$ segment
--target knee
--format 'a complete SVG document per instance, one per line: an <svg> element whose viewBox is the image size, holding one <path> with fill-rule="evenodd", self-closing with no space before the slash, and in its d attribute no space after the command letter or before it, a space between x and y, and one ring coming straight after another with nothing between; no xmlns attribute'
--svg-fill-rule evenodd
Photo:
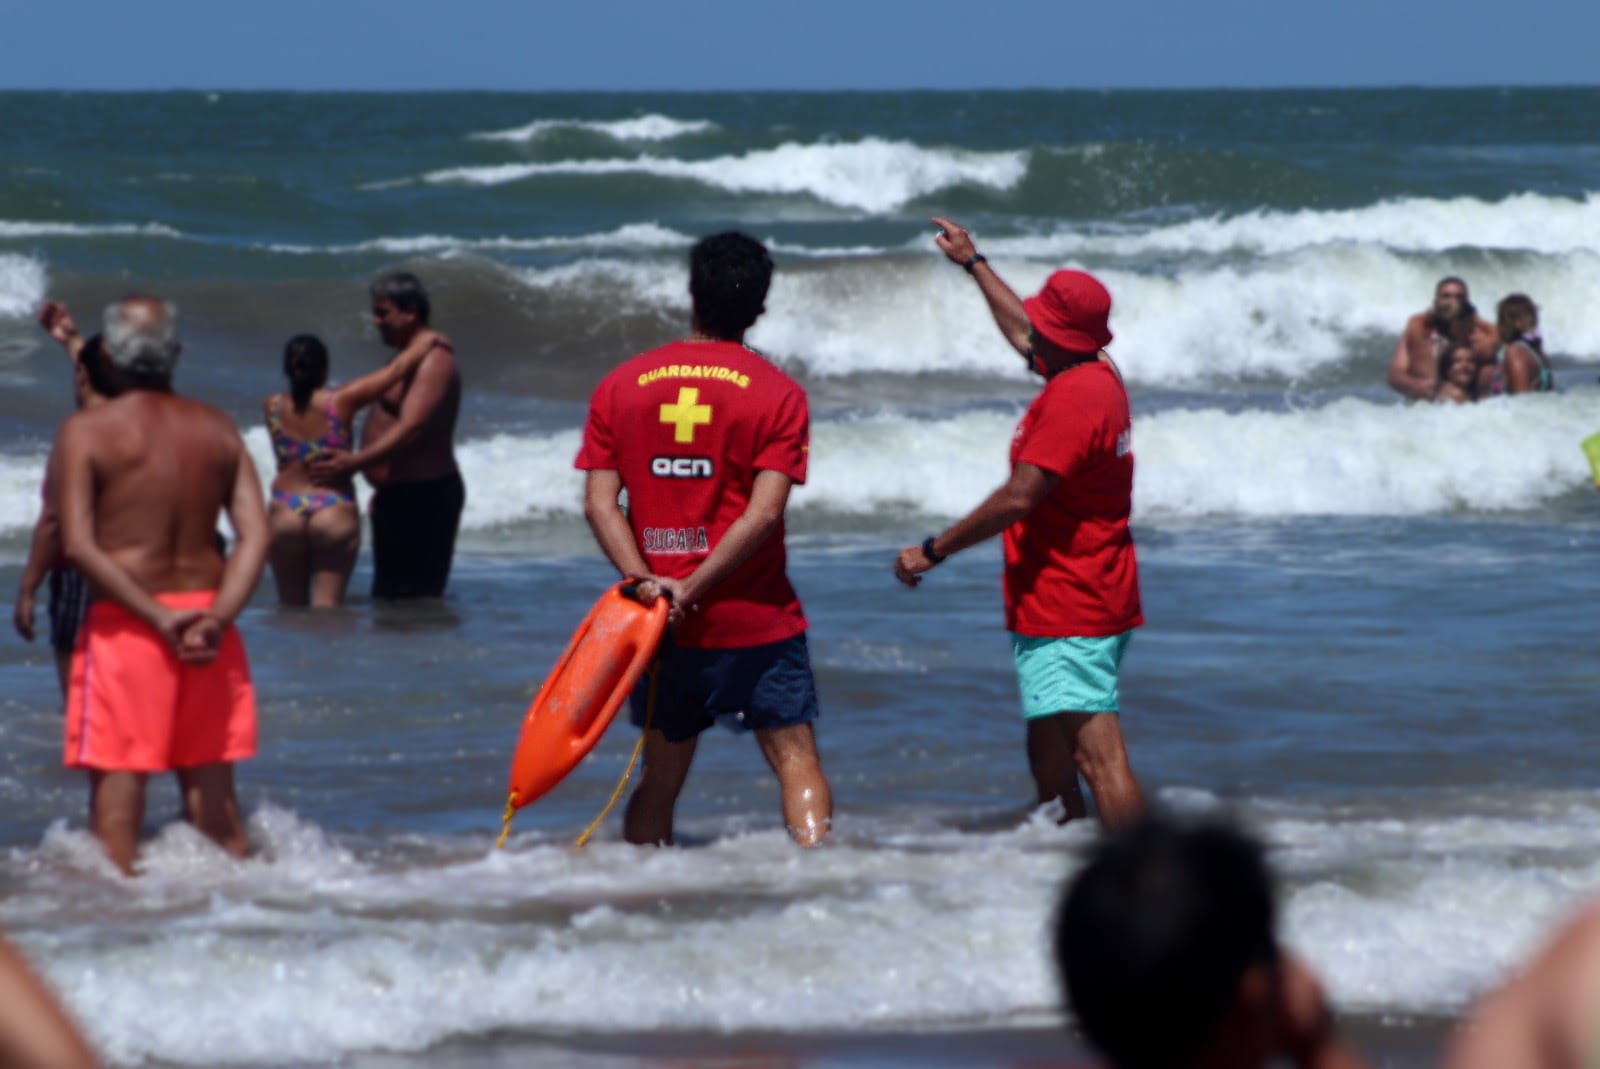
<svg viewBox="0 0 1600 1069"><path fill-rule="evenodd" d="M1121 773L1128 765L1124 742L1113 718L1107 722L1098 724L1092 721L1080 731L1074 743L1073 754L1075 763L1085 776L1092 777ZM1099 714L1096 719L1103 717L1114 718L1115 714Z"/></svg>

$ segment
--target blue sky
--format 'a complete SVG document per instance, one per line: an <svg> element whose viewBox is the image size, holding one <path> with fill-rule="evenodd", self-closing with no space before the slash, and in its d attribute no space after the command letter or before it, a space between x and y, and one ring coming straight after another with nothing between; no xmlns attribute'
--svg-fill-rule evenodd
<svg viewBox="0 0 1600 1069"><path fill-rule="evenodd" d="M772 0L522 0L264 0L25 0L9 10L0 37L0 86L11 88L149 89L174 88L635 90L639 89L1186 88L1246 86L1542 85L1595 83L1594 42L1600 41L1600 5L1580 0L1459 0L1454 4L1413 0L1099 0L803 0L789 4Z"/></svg>

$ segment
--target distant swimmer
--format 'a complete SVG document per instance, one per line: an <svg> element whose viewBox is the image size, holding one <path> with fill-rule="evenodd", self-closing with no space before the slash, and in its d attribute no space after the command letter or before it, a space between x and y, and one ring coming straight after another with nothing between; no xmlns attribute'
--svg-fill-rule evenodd
<svg viewBox="0 0 1600 1069"><path fill-rule="evenodd" d="M1129 765L1119 721L1118 672L1133 629L1143 624L1134 544L1129 528L1134 467L1129 403L1120 375L1108 354L1111 296L1100 282L1082 271L1056 271L1038 294L1023 302L977 252L968 232L947 219L935 218L938 245L948 258L975 277L1003 336L1046 381L1011 439L1011 477L965 517L942 532L899 552L893 572L908 587L948 557L996 535L1004 535L1004 614L1020 685L1029 761L1041 805L1060 798L1067 820L1087 813L1077 777L1086 779L1104 825L1124 825L1143 812L1143 795Z"/></svg>
<svg viewBox="0 0 1600 1069"><path fill-rule="evenodd" d="M1478 398L1478 381L1479 369L1475 353L1469 343L1454 343L1445 350L1440 359L1438 388L1433 398L1433 402L1459 404L1475 402Z"/></svg>
<svg viewBox="0 0 1600 1069"><path fill-rule="evenodd" d="M653 687L648 677L633 695L633 720L646 727L643 776L627 807L623 836L634 844L671 844L675 810L701 733L719 720L738 731L751 731L779 781L784 821L793 840L806 847L822 843L831 828L832 798L818 755L813 725L819 713L802 606L786 574L784 515L791 488L806 479L809 443L808 403L802 387L742 341L763 310L774 266L765 247L747 235L731 232L704 238L691 249L689 266L693 319L690 337L632 358L605 377L593 394L577 467L586 471L585 515L601 548L622 575L652 578L673 600L672 631Z"/></svg>
<svg viewBox="0 0 1600 1069"><path fill-rule="evenodd" d="M34 639L37 588L48 578L50 639L62 695L66 696L72 653L88 600L87 586L80 572L65 563L61 541L59 503L60 478L56 463L47 465L40 512L31 537L29 554L20 577L13 617L15 630L28 642ZM52 338L62 346L71 363L75 408L91 407L115 395L117 386L108 376L101 358L100 335L85 340L65 304L50 300L41 307L38 320Z"/></svg>
<svg viewBox="0 0 1600 1069"><path fill-rule="evenodd" d="M1261 846L1225 823L1185 824L1159 817L1142 821L1096 844L1084 868L1070 882L1057 917L1054 947L1067 1002L1084 1034L1108 1059L1112 1069L1257 1069L1287 1065L1302 1069L1364 1069L1366 1061L1338 1035L1323 988L1311 968L1278 945L1273 886ZM1519 1069L1536 1063L1513 1058L1480 1064Z"/></svg>
<svg viewBox="0 0 1600 1069"><path fill-rule="evenodd" d="M466 493L452 445L461 403L462 382L454 350L436 345L425 352L420 362L382 393L364 423L358 451L324 449L307 465L317 484L334 491L346 485L357 470L376 488L370 506L374 573L370 595L376 599L442 598L447 586ZM380 276L370 287L370 314L381 337L398 362L430 325L431 302L419 278L407 272L393 272Z"/></svg>
<svg viewBox="0 0 1600 1069"><path fill-rule="evenodd" d="M309 333L295 336L285 346L282 368L290 389L267 397L262 408L277 465L268 515L271 538L269 558L281 603L294 606L331 607L341 604L359 553L361 526L353 478L349 474L327 486L313 483L308 465L327 452L350 449L354 416L411 374L435 346L450 347L447 338L427 328L418 331L399 356L381 368L344 385L328 387L329 355L322 341Z"/></svg>
<svg viewBox="0 0 1600 1069"><path fill-rule="evenodd" d="M65 765L90 773L90 827L120 870L132 874L149 773L176 770L188 821L232 854L244 856L248 844L235 797L233 763L256 753L256 701L241 638L233 624L259 581L268 543L260 481L236 427L224 412L172 393L171 381L179 351L172 305L138 296L106 307L103 361L124 389L118 397L72 415L57 434L63 538L67 557L88 579L93 596L71 667L64 747ZM224 560L216 536L219 515L225 510L236 534L234 551Z"/></svg>
<svg viewBox="0 0 1600 1069"><path fill-rule="evenodd" d="M1427 400L1434 398L1441 381L1439 371L1441 358L1452 342L1471 346L1480 368L1493 363L1499 342L1495 327L1479 317L1470 302L1466 282L1452 275L1438 281L1432 308L1412 316L1408 321L1394 351L1388 372L1388 385L1408 398Z"/></svg>
<svg viewBox="0 0 1600 1069"><path fill-rule="evenodd" d="M1554 391L1554 379L1539 330L1538 308L1530 298L1522 294L1512 294L1500 301L1497 307L1497 347L1492 364L1482 371L1480 377L1480 392L1490 396Z"/></svg>

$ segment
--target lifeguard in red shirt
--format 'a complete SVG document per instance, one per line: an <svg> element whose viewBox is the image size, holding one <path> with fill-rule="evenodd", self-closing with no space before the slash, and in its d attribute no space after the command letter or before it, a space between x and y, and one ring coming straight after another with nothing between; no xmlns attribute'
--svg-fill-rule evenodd
<svg viewBox="0 0 1600 1069"><path fill-rule="evenodd" d="M1038 294L1023 302L977 252L968 232L947 219L935 218L940 250L975 277L1004 336L1047 382L1020 422L1012 442L1010 479L948 530L900 551L895 576L910 586L948 556L999 534L1004 534L1004 601L1027 727L1027 752L1041 805L1060 798L1066 820L1087 813L1077 775L1087 782L1104 825L1127 825L1143 811L1143 796L1130 768L1119 723L1118 671L1131 631L1142 623L1134 545L1129 528L1133 475L1130 407L1120 376L1107 353L1111 297L1100 282L1082 271L1056 271Z"/></svg>
<svg viewBox="0 0 1600 1069"><path fill-rule="evenodd" d="M790 490L806 478L809 433L806 395L800 385L742 342L762 310L774 267L765 247L747 235L731 232L702 239L690 253L691 337L634 357L605 377L593 394L577 467L587 471L585 514L599 544L621 574L652 579L673 601L671 633L649 710L649 679L632 696L633 721L642 727L649 716L642 778L625 811L624 838L640 844L671 844L675 803L685 781L701 732L719 720L739 731L752 731L780 782L785 823L796 842L810 847L824 840L831 824L831 792L820 766L814 734L818 705L806 641L806 618L785 570L784 514Z"/></svg>

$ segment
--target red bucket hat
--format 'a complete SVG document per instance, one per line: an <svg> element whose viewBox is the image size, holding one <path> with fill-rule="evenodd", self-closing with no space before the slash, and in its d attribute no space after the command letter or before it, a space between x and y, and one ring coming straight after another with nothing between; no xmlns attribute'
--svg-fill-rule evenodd
<svg viewBox="0 0 1600 1069"><path fill-rule="evenodd" d="M1109 344L1113 337L1108 321L1112 301L1109 291L1089 273L1075 270L1059 270L1051 275L1039 293L1022 301L1024 310L1033 329L1056 345L1073 352L1093 352Z"/></svg>

